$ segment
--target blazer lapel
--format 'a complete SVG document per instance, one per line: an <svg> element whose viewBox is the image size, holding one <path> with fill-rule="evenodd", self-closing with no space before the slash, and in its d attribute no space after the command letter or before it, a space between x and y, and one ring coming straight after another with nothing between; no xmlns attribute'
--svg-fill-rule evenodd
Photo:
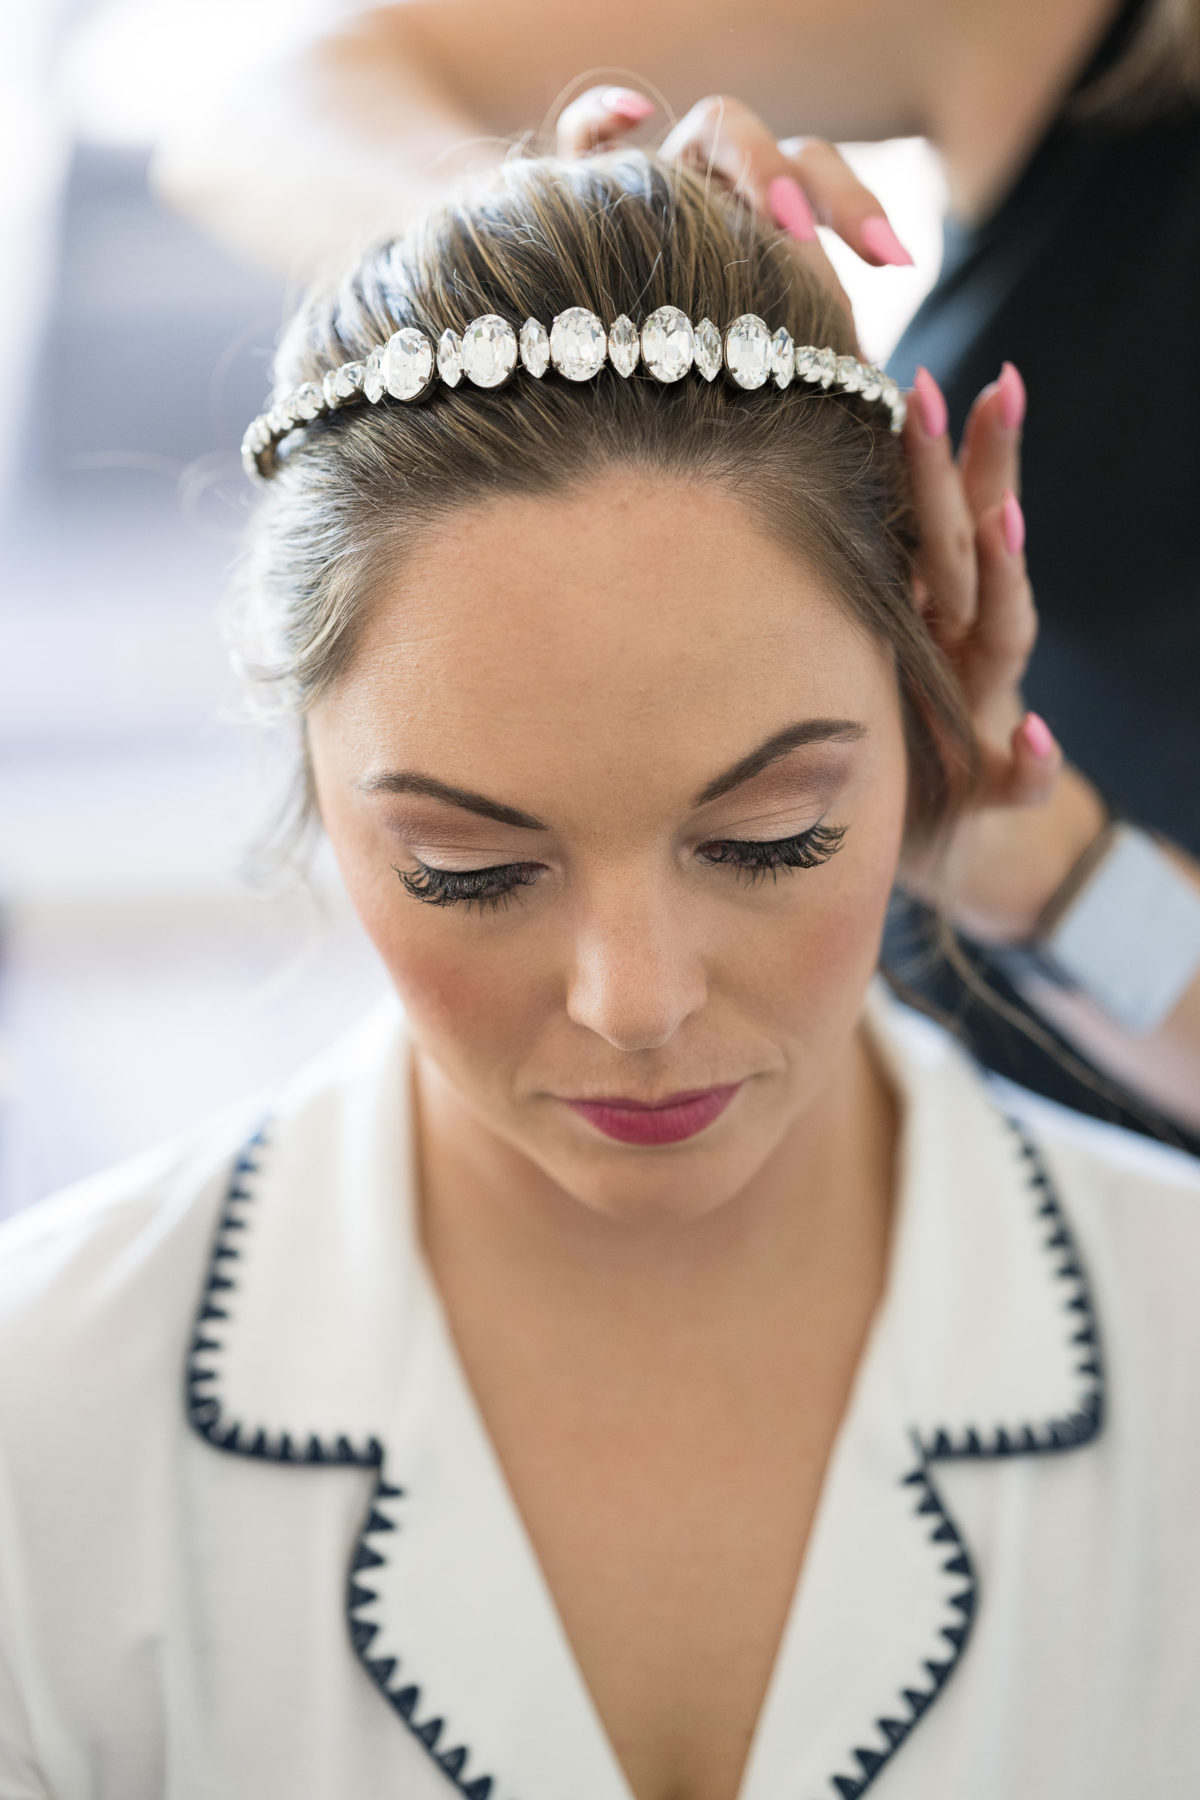
<svg viewBox="0 0 1200 1800"><path fill-rule="evenodd" d="M785 1791L800 1800L858 1800L904 1748L952 1680L967 1650L981 1595L976 1561L938 1485L940 1466L969 1459L979 1465L1085 1447L1102 1428L1104 1399L1098 1322L1062 1201L1030 1135L995 1104L978 1072L942 1033L875 992L868 1014L874 1041L904 1101L898 1199L889 1281L830 1464L806 1560L748 1766L741 1800L774 1800Z"/></svg>

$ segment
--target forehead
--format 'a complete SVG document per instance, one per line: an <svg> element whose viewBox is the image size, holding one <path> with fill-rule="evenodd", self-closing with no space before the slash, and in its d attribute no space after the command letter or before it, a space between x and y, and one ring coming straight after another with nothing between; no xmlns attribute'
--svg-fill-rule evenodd
<svg viewBox="0 0 1200 1800"><path fill-rule="evenodd" d="M428 763L441 742L466 755L503 757L546 771L546 761L611 765L622 755L678 769L681 780L791 722L812 715L864 718L886 701L892 685L887 660L877 643L852 621L820 575L773 536L746 503L714 484L629 467L604 473L556 496L504 496L463 508L436 526L390 572L385 563L353 661L332 697L366 755L395 755Z"/></svg>

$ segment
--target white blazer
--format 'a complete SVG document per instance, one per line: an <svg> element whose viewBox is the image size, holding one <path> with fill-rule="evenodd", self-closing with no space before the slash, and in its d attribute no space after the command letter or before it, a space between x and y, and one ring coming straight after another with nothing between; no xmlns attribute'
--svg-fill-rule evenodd
<svg viewBox="0 0 1200 1800"><path fill-rule="evenodd" d="M288 1087L260 1129L244 1112L30 1210L0 1231L0 1798L19 1800L630 1800L463 1376L414 1229L404 1025L389 1006ZM945 1035L875 991L867 1017L902 1097L900 1188L890 1276L840 1431L741 1791L744 1800L1006 1800L1197 1800L1200 1782L1200 1166L1179 1155L987 1082Z"/></svg>

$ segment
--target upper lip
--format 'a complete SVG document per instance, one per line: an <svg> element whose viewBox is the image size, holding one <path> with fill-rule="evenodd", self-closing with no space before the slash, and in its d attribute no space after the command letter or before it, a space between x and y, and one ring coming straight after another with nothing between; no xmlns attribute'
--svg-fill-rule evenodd
<svg viewBox="0 0 1200 1800"><path fill-rule="evenodd" d="M620 1096L570 1096L571 1103L593 1106L601 1106L636 1111L663 1110L688 1103L737 1085L737 1083L716 1083L702 1088L677 1092L656 1100L646 1100Z"/></svg>

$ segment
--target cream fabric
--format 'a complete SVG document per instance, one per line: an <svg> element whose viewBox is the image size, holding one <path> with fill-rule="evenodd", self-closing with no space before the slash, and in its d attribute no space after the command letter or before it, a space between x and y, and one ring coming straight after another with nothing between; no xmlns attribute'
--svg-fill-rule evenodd
<svg viewBox="0 0 1200 1800"><path fill-rule="evenodd" d="M259 1142L257 1109L236 1109L188 1138L38 1206L0 1230L0 1800L452 1800L630 1800L467 1387L415 1237L404 1022L387 1006L274 1099ZM868 1021L902 1098L900 1191L890 1277L842 1424L740 1800L923 1800L952 1793L976 1800L1192 1800L1200 1790L1200 1429L1200 1165L985 1080L946 1036L877 989Z"/></svg>

